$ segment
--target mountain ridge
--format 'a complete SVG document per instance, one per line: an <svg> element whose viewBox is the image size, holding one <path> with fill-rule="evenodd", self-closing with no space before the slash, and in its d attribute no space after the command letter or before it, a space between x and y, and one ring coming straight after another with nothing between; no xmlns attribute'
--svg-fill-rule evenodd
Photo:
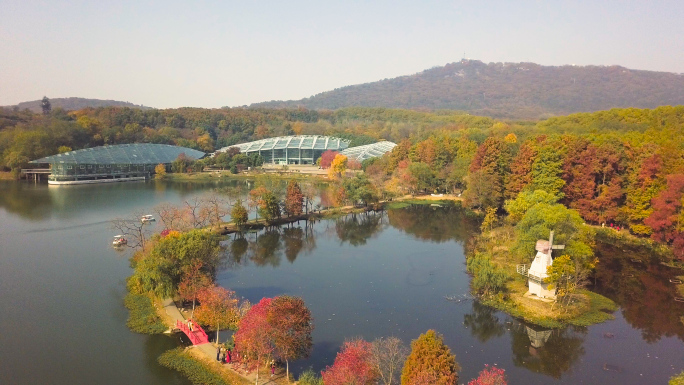
<svg viewBox="0 0 684 385"><path fill-rule="evenodd" d="M149 109L153 108L128 102L87 98L73 97L68 97L66 98L49 98L52 109L61 108L67 111L78 110L85 108L89 108L108 107L112 106L117 107L125 107L145 109ZM42 110L41 104L42 99L37 100L22 102L15 105L3 106L3 108L17 108L21 110L28 109L34 112L41 112Z"/></svg>
<svg viewBox="0 0 684 385"><path fill-rule="evenodd" d="M354 106L437 110L441 109L460 110L474 114L502 118L536 119L582 112L591 112L616 108L653 108L663 105L684 105L684 74L629 69L621 66L545 66L533 63L484 63L479 60L465 60L431 68L414 74L338 88L298 100L253 103L250 107L304 107L312 109L335 109Z"/></svg>

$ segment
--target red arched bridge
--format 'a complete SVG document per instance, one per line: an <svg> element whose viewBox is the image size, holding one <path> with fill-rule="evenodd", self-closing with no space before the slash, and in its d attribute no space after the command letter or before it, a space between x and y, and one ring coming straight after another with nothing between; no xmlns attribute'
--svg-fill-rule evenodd
<svg viewBox="0 0 684 385"><path fill-rule="evenodd" d="M193 344L194 345L199 345L204 344L209 342L207 335L204 331L198 324L191 320L184 322L177 319L176 324L177 328L184 332L188 337ZM190 330L190 325L192 325L192 330Z"/></svg>

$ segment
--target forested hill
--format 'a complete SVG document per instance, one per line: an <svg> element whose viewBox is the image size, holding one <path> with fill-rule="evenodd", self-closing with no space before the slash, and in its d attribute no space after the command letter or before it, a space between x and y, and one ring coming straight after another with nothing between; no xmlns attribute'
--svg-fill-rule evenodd
<svg viewBox="0 0 684 385"><path fill-rule="evenodd" d="M123 101L107 100L93 99L73 97L68 98L50 98L51 107L52 109L61 108L67 111L72 111L87 108L110 107L125 107L147 109L151 108ZM20 110L28 109L34 112L42 112L41 100L36 100L32 101L22 102L16 105ZM16 106L6 106L11 108Z"/></svg>
<svg viewBox="0 0 684 385"><path fill-rule="evenodd" d="M312 109L335 109L352 106L418 109L448 109L465 111L473 114L501 118L535 119L580 112L590 112L624 107L653 108L663 105L684 105L684 74L634 70L618 66L543 66L532 63L485 63L475 60L463 60L440 67L435 67L413 75L345 87L322 93L298 101L275 101L253 104L260 107L290 107L301 106Z"/></svg>

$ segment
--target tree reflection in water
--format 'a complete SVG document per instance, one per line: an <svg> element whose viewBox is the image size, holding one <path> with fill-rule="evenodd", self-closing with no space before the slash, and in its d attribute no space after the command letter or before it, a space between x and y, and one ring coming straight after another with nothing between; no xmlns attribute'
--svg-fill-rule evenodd
<svg viewBox="0 0 684 385"><path fill-rule="evenodd" d="M640 253L635 250L624 250L608 244L597 244L597 254L599 261L596 274L597 284L594 290L619 304L625 320L633 327L641 330L643 339L651 343L656 342L664 336L668 337L676 335L680 340L684 341L684 325L680 318L684 313L684 303L673 301L676 294L676 286L669 281L677 275L681 274L681 270L672 269L654 262L649 262L649 257L644 251Z"/></svg>
<svg viewBox="0 0 684 385"><path fill-rule="evenodd" d="M500 337L504 335L507 328L511 336L514 365L556 378L560 378L562 374L571 369L585 352L583 346L586 330L585 328L568 328L560 330L545 329L537 326L521 322L506 316L509 321L502 322L497 315L497 311L474 301L471 313L464 315L464 323L474 337L483 342L495 337Z"/></svg>
<svg viewBox="0 0 684 385"><path fill-rule="evenodd" d="M341 244L348 243L353 246L365 245L368 240L380 233L383 228L383 224L384 212L373 212L371 211L358 214L350 214L335 220L335 230Z"/></svg>
<svg viewBox="0 0 684 385"><path fill-rule="evenodd" d="M453 240L464 243L474 235L479 232L479 222L477 218L467 214L467 211L456 205L442 205L439 207L414 204L402 209L392 210L388 211L389 224L393 227L412 235L420 239L435 242L445 242Z"/></svg>

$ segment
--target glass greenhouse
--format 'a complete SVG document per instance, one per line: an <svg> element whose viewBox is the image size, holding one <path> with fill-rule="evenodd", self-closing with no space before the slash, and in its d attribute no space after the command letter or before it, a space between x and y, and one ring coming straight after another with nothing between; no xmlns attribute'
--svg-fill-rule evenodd
<svg viewBox="0 0 684 385"><path fill-rule="evenodd" d="M349 148L348 148L340 152L344 155L350 160L355 160L360 163L367 159L375 157L379 157L392 150L396 145L395 143L387 141L382 141L376 143Z"/></svg>
<svg viewBox="0 0 684 385"><path fill-rule="evenodd" d="M339 151L346 149L349 145L348 140L333 137L323 136L305 136L290 136L271 138L225 147L216 152L224 152L233 147L239 148L242 153L249 155L253 153L259 153L266 163L279 164L283 165L292 164L314 164L324 151L330 150Z"/></svg>
<svg viewBox="0 0 684 385"><path fill-rule="evenodd" d="M54 184L73 184L111 182L134 180L144 180L154 173L154 169L159 163L168 166L182 154L192 159L200 159L205 155L203 152L188 148L162 144L130 144L103 146L72 151L31 161L32 164L50 164L51 172L47 183Z"/></svg>

